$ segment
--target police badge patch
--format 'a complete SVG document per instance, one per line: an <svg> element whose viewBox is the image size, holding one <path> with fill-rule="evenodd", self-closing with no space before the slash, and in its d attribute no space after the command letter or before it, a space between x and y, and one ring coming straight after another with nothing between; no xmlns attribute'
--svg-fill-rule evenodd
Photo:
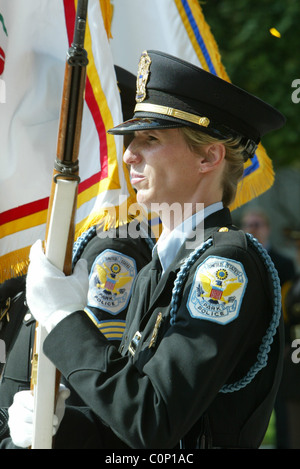
<svg viewBox="0 0 300 469"><path fill-rule="evenodd" d="M127 307L131 294L134 279L137 273L136 263L133 258L112 250L105 250L95 260L91 270L89 281L88 303L87 306L101 309L113 315L118 314Z"/></svg>
<svg viewBox="0 0 300 469"><path fill-rule="evenodd" d="M224 325L232 321L238 317L240 308L247 284L247 278L243 266L240 262L234 260L218 257L214 257L210 256L199 266L195 274L188 300L187 305L190 315L194 318L203 319L219 323Z"/></svg>

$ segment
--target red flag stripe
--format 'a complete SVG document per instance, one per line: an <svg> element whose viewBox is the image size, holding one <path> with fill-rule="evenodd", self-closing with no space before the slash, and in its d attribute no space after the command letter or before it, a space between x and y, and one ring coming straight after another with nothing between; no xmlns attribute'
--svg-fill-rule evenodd
<svg viewBox="0 0 300 469"><path fill-rule="evenodd" d="M99 171L79 184L78 192L79 194L96 184L101 180L108 176L107 140L105 127L98 104L95 97L89 78L87 78L85 99L93 118L99 138L99 143L100 163L101 171ZM47 209L49 201L49 196L14 208L4 212L0 213L0 226L10 222L15 221L24 217L29 216ZM74 0L64 0L65 16L69 45L72 41L74 32L75 16L76 11L75 7Z"/></svg>

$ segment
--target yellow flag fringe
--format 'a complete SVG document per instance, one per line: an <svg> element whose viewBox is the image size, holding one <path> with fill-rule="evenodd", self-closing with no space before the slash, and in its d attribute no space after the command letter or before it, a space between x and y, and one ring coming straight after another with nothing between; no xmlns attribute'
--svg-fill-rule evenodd
<svg viewBox="0 0 300 469"><path fill-rule="evenodd" d="M136 218L141 219L142 213L142 209L138 205L135 198L127 198L123 203L118 206L109 206L101 208L92 214L85 220L81 224L77 226L75 237L76 240L80 236L90 228L95 225L99 226L102 230L106 231L112 229L117 228L126 224Z"/></svg>
<svg viewBox="0 0 300 469"><path fill-rule="evenodd" d="M274 182L275 176L273 167L272 162L266 153L264 149L260 144L257 151L257 156L259 160L259 168L255 170L250 174L245 177L239 182L237 191L235 199L233 203L229 207L232 211L241 206L245 204L270 189ZM245 163L245 171L247 168L247 163Z"/></svg>
<svg viewBox="0 0 300 469"><path fill-rule="evenodd" d="M24 275L27 273L29 262L29 256L30 246L9 253L1 257L0 279L0 283L2 283L6 280Z"/></svg>

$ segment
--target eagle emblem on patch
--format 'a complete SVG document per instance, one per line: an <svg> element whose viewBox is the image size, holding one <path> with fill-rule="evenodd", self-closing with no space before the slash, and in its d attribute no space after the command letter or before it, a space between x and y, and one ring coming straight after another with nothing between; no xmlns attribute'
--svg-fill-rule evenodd
<svg viewBox="0 0 300 469"><path fill-rule="evenodd" d="M130 257L113 250L105 250L95 260L91 270L89 279L88 306L101 309L113 315L118 314L127 307L131 294L133 283L137 273L136 263L134 259Z"/></svg>
<svg viewBox="0 0 300 469"><path fill-rule="evenodd" d="M187 303L187 307L192 317L212 321L221 324L226 324L238 317L248 280L243 265L239 262L231 259L209 256L203 263L199 265L195 274Z"/></svg>

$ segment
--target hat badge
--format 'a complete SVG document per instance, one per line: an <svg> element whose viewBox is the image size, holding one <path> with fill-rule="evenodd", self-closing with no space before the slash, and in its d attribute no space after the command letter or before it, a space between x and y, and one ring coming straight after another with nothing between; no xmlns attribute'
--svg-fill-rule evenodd
<svg viewBox="0 0 300 469"><path fill-rule="evenodd" d="M150 69L151 60L147 52L148 51L144 51L141 56L138 69L136 87L136 102L140 103L141 102L146 98L146 86L149 76L149 67Z"/></svg>

